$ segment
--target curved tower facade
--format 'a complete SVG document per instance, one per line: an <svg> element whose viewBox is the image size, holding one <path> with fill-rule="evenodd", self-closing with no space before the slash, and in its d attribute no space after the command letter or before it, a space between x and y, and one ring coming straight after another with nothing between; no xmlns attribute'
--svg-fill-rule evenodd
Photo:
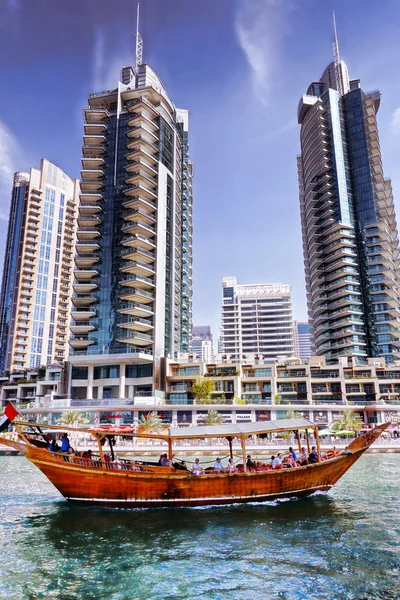
<svg viewBox="0 0 400 600"><path fill-rule="evenodd" d="M190 344L192 269L192 167L189 157L188 134L188 111L175 108L157 74L146 64L141 64L134 70L130 67L124 68L116 89L90 95L84 114L84 139L82 154L81 189L78 222L71 334L71 363L76 367L72 372L72 391L78 393L79 380L88 379L87 390L81 390L85 397L104 397L104 385L110 397L126 398L139 392L150 396L158 388L160 359L164 357L176 358L179 351L189 352ZM142 369L143 381L135 381L136 365L147 365ZM118 379L118 385L113 385L108 379ZM132 380L130 386L125 377Z"/></svg>
<svg viewBox="0 0 400 600"><path fill-rule="evenodd" d="M299 103L298 120L300 126L301 154L298 158L298 167L303 246L309 319L314 352L333 360L340 356L353 356L361 361L368 356L383 356L389 363L400 356L400 308L399 281L400 269L398 237L391 183L384 177L377 126L377 114L380 102L380 92L366 93L362 90L359 79L350 81L345 63L336 54L335 61L328 66L320 80L311 84Z"/></svg>

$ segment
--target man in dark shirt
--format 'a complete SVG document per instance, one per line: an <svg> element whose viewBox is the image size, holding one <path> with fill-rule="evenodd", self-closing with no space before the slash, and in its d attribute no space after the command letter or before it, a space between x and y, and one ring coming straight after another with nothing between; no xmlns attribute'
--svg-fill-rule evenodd
<svg viewBox="0 0 400 600"><path fill-rule="evenodd" d="M255 462L252 460L250 455L247 455L246 467L249 469L255 468Z"/></svg>
<svg viewBox="0 0 400 600"><path fill-rule="evenodd" d="M312 450L310 454L309 455L308 459L310 463L317 463L318 461L318 455L315 446L312 446Z"/></svg>

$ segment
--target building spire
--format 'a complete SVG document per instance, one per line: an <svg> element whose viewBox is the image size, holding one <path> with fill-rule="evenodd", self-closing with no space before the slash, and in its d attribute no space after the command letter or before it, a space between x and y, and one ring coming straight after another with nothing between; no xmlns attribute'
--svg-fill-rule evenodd
<svg viewBox="0 0 400 600"><path fill-rule="evenodd" d="M139 65L141 65L143 60L143 41L140 35L139 30L139 3L138 1L137 8L136 31L136 37L135 60L135 73L137 73Z"/></svg>
<svg viewBox="0 0 400 600"><path fill-rule="evenodd" d="M340 57L338 40L337 35L336 23L335 12L333 12L334 37L332 47L333 45L333 53L335 73L336 76L337 90L343 96L343 83L341 65Z"/></svg>

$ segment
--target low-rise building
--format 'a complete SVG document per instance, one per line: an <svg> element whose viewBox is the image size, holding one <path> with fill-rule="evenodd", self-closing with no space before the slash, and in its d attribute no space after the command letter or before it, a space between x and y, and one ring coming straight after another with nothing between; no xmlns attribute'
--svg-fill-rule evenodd
<svg viewBox="0 0 400 600"><path fill-rule="evenodd" d="M277 364L271 364L260 358L250 362L237 363L224 359L217 363L201 363L190 354L177 361L164 360L159 369L163 376L163 395L149 396L146 390L146 373L135 364L135 371L127 369L124 380L117 371L117 365L93 371L92 398L84 394L88 384L86 372L77 372L77 367L49 367L41 378L34 372L14 374L2 384L0 395L3 405L9 398L32 416L37 412L38 420L55 423L63 411L81 411L90 422L122 424L133 423L155 410L164 423L182 426L194 425L210 410L216 410L223 415L226 422L252 422L285 418L290 413L298 413L316 423L323 429L341 417L343 410L349 409L359 414L366 426L387 421L400 423L400 365L387 365L382 358L368 359L363 366L347 358L339 359L336 364L327 365L324 357L311 357L307 363L296 359L283 359ZM214 384L209 399L197 400L192 391L194 383L199 380L212 380ZM74 385L70 389L75 390L73 394L65 394L67 377ZM123 382L126 397L118 396L117 392ZM82 393L77 395L76 390L79 381Z"/></svg>

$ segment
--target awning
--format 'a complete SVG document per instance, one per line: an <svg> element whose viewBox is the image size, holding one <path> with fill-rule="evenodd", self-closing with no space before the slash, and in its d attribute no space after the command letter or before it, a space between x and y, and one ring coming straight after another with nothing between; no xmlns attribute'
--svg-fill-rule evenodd
<svg viewBox="0 0 400 600"><path fill-rule="evenodd" d="M294 419L288 419L251 423L230 424L209 426L199 426L183 428L171 428L169 434L171 439L185 439L207 437L236 437L254 435L264 433L271 433L289 431L315 427L317 426L305 418L298 418Z"/></svg>

